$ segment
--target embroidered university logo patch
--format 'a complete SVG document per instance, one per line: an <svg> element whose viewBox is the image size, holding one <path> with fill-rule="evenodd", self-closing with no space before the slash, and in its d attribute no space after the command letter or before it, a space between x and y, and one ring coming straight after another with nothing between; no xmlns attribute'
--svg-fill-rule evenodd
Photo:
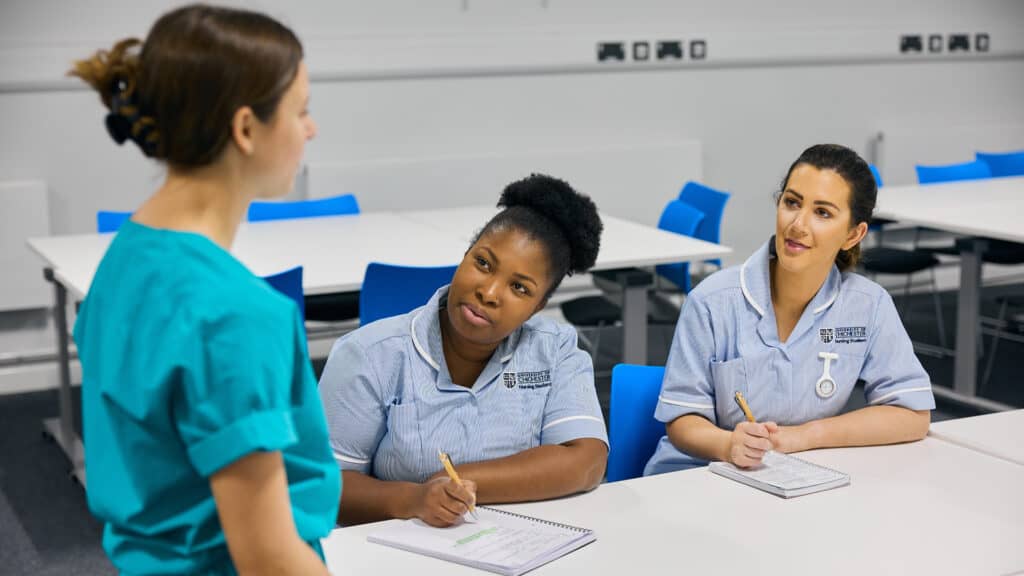
<svg viewBox="0 0 1024 576"><path fill-rule="evenodd" d="M528 390L551 387L551 381L550 370L543 370L541 371L512 373L508 372L503 373L503 381L505 386L510 389L518 386L519 389Z"/></svg>
<svg viewBox="0 0 1024 576"><path fill-rule="evenodd" d="M834 338L834 330L831 328L821 328L819 331L821 342L827 344L832 342Z"/></svg>

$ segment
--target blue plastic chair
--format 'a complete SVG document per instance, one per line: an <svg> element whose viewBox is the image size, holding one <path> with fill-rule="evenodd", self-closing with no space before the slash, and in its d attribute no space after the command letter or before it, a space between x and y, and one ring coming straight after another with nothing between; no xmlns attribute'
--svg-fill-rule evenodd
<svg viewBox="0 0 1024 576"><path fill-rule="evenodd" d="M993 177L1024 176L1024 150L1004 153L994 153L976 152L976 159L985 163L989 167Z"/></svg>
<svg viewBox="0 0 1024 576"><path fill-rule="evenodd" d="M302 318L305 312L303 286L303 269L301 265L279 273L264 277L264 279L269 285L296 302Z"/></svg>
<svg viewBox="0 0 1024 576"><path fill-rule="evenodd" d="M883 180L877 167L873 164L869 164L869 167L876 182L876 186L879 188L883 187Z"/></svg>
<svg viewBox="0 0 1024 576"><path fill-rule="evenodd" d="M671 200L663 211L657 228L686 236L694 237L699 226L705 217L704 213L690 205L679 200ZM683 292L688 293L691 288L691 281L688 262L656 265L656 272L678 286Z"/></svg>
<svg viewBox="0 0 1024 576"><path fill-rule="evenodd" d="M360 325L365 325L380 319L406 313L425 304L440 287L450 283L457 266L423 267L394 265L373 262L367 266L359 301L359 311Z"/></svg>
<svg viewBox="0 0 1024 576"><path fill-rule="evenodd" d="M611 382L609 441L610 447L606 476L608 483L641 476L647 462L653 454L661 437L665 435L665 425L653 418L665 371L664 367L618 364L613 368Z"/></svg>
<svg viewBox="0 0 1024 576"><path fill-rule="evenodd" d="M132 214L131 212L107 211L98 211L96 216L97 222L97 232L101 233L116 232L120 227Z"/></svg>
<svg viewBox="0 0 1024 576"><path fill-rule="evenodd" d="M717 244L720 244L720 231L725 207L730 197L729 193L717 190L695 182L690 181L685 184L679 195L679 199L701 211L705 217L698 227L695 236L696 238ZM721 267L721 262L719 258L705 261Z"/></svg>
<svg viewBox="0 0 1024 576"><path fill-rule="evenodd" d="M929 184L945 182L992 178L992 173L987 163L978 160L956 164L931 166L915 165L919 184Z"/></svg>
<svg viewBox="0 0 1024 576"><path fill-rule="evenodd" d="M248 214L248 221L260 221L284 219L292 219L353 214L358 214L360 210L356 197L350 193L333 197L321 199L284 202L267 202L255 201L250 204Z"/></svg>

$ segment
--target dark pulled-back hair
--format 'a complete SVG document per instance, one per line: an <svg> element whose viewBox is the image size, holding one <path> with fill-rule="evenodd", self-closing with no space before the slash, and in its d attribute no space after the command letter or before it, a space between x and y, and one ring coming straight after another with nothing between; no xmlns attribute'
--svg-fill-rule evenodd
<svg viewBox="0 0 1024 576"><path fill-rule="evenodd" d="M144 42L131 38L120 41L109 51L99 51L90 58L76 62L69 74L81 78L99 93L104 105L111 111L107 119L108 130L118 144L130 138L149 156L180 168L201 167L216 160L229 140L233 116L239 108L249 105L260 122L270 121L282 97L294 79L303 56L302 45L290 29L266 15L251 11L194 4L170 11L156 21Z"/></svg>
<svg viewBox="0 0 1024 576"><path fill-rule="evenodd" d="M799 165L808 165L821 170L827 169L836 172L848 184L850 191L849 205L851 212L851 227L870 222L877 198L877 184L869 165L853 150L837 144L820 144L808 147L790 167L781 184L776 202L786 189L791 174ZM861 250L859 243L848 250L840 250L835 259L836 264L840 271L853 269L860 260Z"/></svg>
<svg viewBox="0 0 1024 576"><path fill-rule="evenodd" d="M595 263L600 245L600 238L603 227L595 203L587 196L576 191L565 181L542 174L533 174L506 186L497 205L505 208L493 217L477 235L473 242L494 231L514 229L523 232L544 246L550 262L552 283L544 297L551 295L566 275L587 271Z"/></svg>

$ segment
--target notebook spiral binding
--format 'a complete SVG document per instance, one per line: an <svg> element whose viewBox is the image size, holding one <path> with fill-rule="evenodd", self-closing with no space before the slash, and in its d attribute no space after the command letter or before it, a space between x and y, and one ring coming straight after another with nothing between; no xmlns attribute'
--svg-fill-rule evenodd
<svg viewBox="0 0 1024 576"><path fill-rule="evenodd" d="M585 533L592 532L592 530L558 522L546 520L526 515L499 509L487 506L478 506L475 508L488 510L488 511L542 524L570 530L580 533Z"/></svg>

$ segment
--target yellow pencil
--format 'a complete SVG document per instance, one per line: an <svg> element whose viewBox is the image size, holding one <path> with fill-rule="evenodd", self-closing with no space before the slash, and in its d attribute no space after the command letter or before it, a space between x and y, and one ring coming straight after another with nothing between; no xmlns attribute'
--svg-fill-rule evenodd
<svg viewBox="0 0 1024 576"><path fill-rule="evenodd" d="M756 421L749 408L741 392L737 391L734 396L735 400L740 407L744 413L748 421L752 423Z"/></svg>
<svg viewBox="0 0 1024 576"><path fill-rule="evenodd" d="M456 471L451 463L449 456L444 451L438 450L439 458L451 480L461 487L464 487ZM476 518L475 506L473 504L469 504L469 512Z"/></svg>

